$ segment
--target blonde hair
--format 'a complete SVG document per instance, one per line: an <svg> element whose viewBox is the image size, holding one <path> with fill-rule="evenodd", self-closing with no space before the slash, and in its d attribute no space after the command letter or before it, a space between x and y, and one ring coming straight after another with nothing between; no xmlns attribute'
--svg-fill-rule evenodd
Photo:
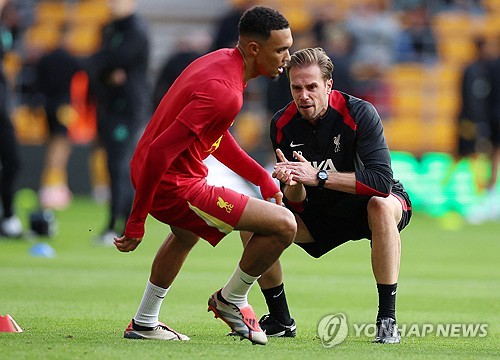
<svg viewBox="0 0 500 360"><path fill-rule="evenodd" d="M325 81L332 79L333 71L334 67L333 63L329 57L324 50L320 47L314 48L307 48L296 51L292 56L286 67L286 73L289 78L290 68L297 67L304 67L316 64L320 67L321 72Z"/></svg>

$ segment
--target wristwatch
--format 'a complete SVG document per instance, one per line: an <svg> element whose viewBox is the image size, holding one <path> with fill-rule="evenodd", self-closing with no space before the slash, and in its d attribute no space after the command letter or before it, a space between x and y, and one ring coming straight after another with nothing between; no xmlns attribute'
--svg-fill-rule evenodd
<svg viewBox="0 0 500 360"><path fill-rule="evenodd" d="M325 170L319 170L317 174L318 183L317 187L322 190L328 178L328 172Z"/></svg>

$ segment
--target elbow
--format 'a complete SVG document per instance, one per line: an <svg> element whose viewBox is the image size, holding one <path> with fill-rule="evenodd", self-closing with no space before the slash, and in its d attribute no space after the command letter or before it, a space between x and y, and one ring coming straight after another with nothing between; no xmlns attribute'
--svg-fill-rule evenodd
<svg viewBox="0 0 500 360"><path fill-rule="evenodd" d="M373 186L373 187L359 181L356 181L356 194L361 195L375 196L384 197L388 197L392 189L392 181L382 181L377 183L377 186Z"/></svg>
<svg viewBox="0 0 500 360"><path fill-rule="evenodd" d="M392 188L392 181L388 180L386 181L381 182L380 187L377 189L380 194L382 194L378 196L384 197L388 197L390 195Z"/></svg>
<svg viewBox="0 0 500 360"><path fill-rule="evenodd" d="M361 195L376 196L383 197L387 197L391 194L393 180L392 179L392 172L370 171L363 171L356 173L356 194Z"/></svg>

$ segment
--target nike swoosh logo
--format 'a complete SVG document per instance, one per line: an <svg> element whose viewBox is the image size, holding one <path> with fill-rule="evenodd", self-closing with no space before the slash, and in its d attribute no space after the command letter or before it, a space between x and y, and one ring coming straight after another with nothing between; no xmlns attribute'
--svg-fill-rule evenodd
<svg viewBox="0 0 500 360"><path fill-rule="evenodd" d="M391 294L393 297L395 295L397 291L392 291Z"/></svg>
<svg viewBox="0 0 500 360"><path fill-rule="evenodd" d="M273 294L273 298L277 298L283 293L284 289L282 289L278 294L274 295Z"/></svg>
<svg viewBox="0 0 500 360"><path fill-rule="evenodd" d="M162 296L155 295L156 297L160 299L164 299L165 297L166 296L160 297Z"/></svg>
<svg viewBox="0 0 500 360"><path fill-rule="evenodd" d="M298 144L294 144L293 141L290 143L290 147L292 148L301 146L305 145L304 143Z"/></svg>
<svg viewBox="0 0 500 360"><path fill-rule="evenodd" d="M244 280L240 277L240 280L244 282L244 283L248 285L252 285L253 283L254 282L250 283L249 283Z"/></svg>

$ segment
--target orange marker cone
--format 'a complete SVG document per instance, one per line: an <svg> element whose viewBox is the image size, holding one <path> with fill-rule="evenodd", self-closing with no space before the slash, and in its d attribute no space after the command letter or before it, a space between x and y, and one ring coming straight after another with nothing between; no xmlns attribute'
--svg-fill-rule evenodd
<svg viewBox="0 0 500 360"><path fill-rule="evenodd" d="M23 332L23 331L15 321L9 314L8 314L4 316L0 315L0 332Z"/></svg>

